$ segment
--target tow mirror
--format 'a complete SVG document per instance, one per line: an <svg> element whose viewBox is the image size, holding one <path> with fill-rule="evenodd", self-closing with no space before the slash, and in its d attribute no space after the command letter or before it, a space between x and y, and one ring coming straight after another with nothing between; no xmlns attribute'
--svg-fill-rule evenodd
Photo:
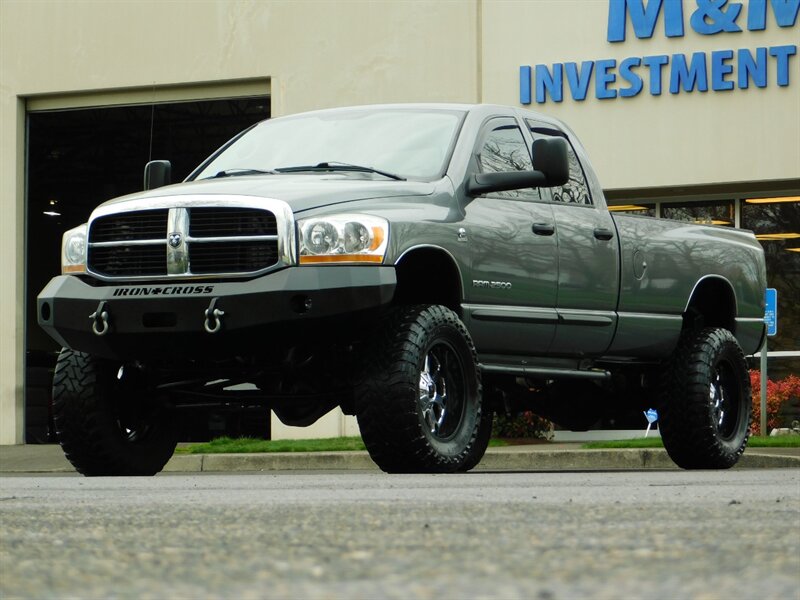
<svg viewBox="0 0 800 600"><path fill-rule="evenodd" d="M520 189L542 187L551 187L563 185L569 180L569 165L567 153L567 142L562 138L556 137L547 139L542 138L535 140L532 147L533 155L533 170L525 171L511 171L474 174L468 179L466 189L467 195L474 196L488 193Z"/></svg>
<svg viewBox="0 0 800 600"><path fill-rule="evenodd" d="M171 165L170 161L164 160L155 160L147 163L144 170L144 190L148 190L157 188L171 184Z"/></svg>
<svg viewBox="0 0 800 600"><path fill-rule="evenodd" d="M567 153L567 143L565 139L559 137L547 138L542 138L535 140L532 146L533 164L534 170L543 174L546 180L545 187L551 187L565 185L569 180L569 163Z"/></svg>

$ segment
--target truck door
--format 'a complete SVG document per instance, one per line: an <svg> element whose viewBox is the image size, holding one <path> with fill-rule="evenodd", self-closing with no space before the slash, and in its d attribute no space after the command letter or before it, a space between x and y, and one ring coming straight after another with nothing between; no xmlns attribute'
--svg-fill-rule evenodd
<svg viewBox="0 0 800 600"><path fill-rule="evenodd" d="M570 165L570 179L565 185L541 190L550 200L555 219L558 248L558 267L557 300L558 322L554 339L549 353L554 355L575 356L597 356L605 352L610 345L616 328L616 311L619 287L619 246L616 229L599 187L592 185L572 144L567 146ZM562 132L534 126L530 126L533 138L557 135L567 138Z"/></svg>
<svg viewBox="0 0 800 600"><path fill-rule="evenodd" d="M465 311L470 331L481 356L502 354L535 355L547 352L554 334L557 315L555 308L557 286L555 225L551 203L542 197L538 188L493 193L476 197L466 204L465 235L470 248L472 270L467 282ZM510 117L499 117L488 120L478 138L469 172L494 172L532 169L530 149L516 120Z"/></svg>

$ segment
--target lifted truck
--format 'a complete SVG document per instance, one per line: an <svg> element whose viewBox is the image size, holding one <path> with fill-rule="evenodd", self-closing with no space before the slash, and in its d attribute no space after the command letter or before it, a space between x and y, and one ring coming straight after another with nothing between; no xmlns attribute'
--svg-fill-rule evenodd
<svg viewBox="0 0 800 600"><path fill-rule="evenodd" d="M528 409L570 429L585 429L602 417L657 405L665 448L682 468L728 468L737 462L747 443L752 398L744 354L754 353L762 342L766 272L762 249L750 232L609 213L601 187L579 141L563 123L531 111L491 105L390 105L326 110L273 119L254 125L218 150L181 183L169 186L169 162L155 160L145 168L146 191L106 202L93 211L87 223L63 234L62 275L52 279L38 297L38 323L63 346L53 383L53 408L58 438L69 460L85 475L142 475L158 473L174 452L182 411L205 405L269 407L287 425L309 425L337 405L356 418L372 459L387 472L453 472L471 470L484 456L495 410Z"/></svg>

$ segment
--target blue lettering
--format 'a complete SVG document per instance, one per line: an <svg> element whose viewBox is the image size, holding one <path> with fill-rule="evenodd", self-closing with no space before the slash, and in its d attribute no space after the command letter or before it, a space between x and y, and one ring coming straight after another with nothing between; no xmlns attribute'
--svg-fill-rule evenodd
<svg viewBox="0 0 800 600"><path fill-rule="evenodd" d="M766 87L767 81L767 48L756 48L756 56L755 61L749 49L738 49L738 87L741 89L748 89L749 85L749 80L752 79L755 85L760 88Z"/></svg>
<svg viewBox="0 0 800 600"><path fill-rule="evenodd" d="M648 39L652 37L663 4L665 20L665 36L670 37L684 37L683 0L649 0L645 8L644 0L609 0L609 6L607 36L608 42L620 42L625 40L627 20L625 16L630 16L636 37L642 39Z"/></svg>
<svg viewBox="0 0 800 600"><path fill-rule="evenodd" d="M641 77L633 71L633 68L640 66L641 62L639 58L632 57L624 60L620 63L620 77L631 84L630 87L622 88L619 93L621 97L632 97L638 95L641 91L643 87L643 82Z"/></svg>
<svg viewBox="0 0 800 600"><path fill-rule="evenodd" d="M780 86L789 86L789 58L797 53L797 46L785 45L787 46L777 46L769 49L769 54L777 58L777 84Z"/></svg>
<svg viewBox="0 0 800 600"><path fill-rule="evenodd" d="M692 15L689 21L696 32L703 35L713 35L722 32L741 32L741 28L736 23L742 8L741 3L731 3L726 11L721 8L728 4L728 0L697 0L697 9Z"/></svg>
<svg viewBox="0 0 800 600"><path fill-rule="evenodd" d="M536 65L535 70L536 102L542 104L546 102L546 97L548 92L554 102L561 102L563 98L563 66L560 62L553 65L553 72L551 73L546 65Z"/></svg>
<svg viewBox="0 0 800 600"><path fill-rule="evenodd" d="M685 92L692 92L696 87L698 91L706 92L708 89L706 63L705 58L705 53L701 52L695 52L692 56L691 63L687 67L686 56L682 54L676 54L672 55L672 61L670 79L670 93L675 94L679 93L681 86Z"/></svg>
<svg viewBox="0 0 800 600"><path fill-rule="evenodd" d="M616 67L616 59L605 59L596 61L595 91L597 99L608 99L615 98L617 94L616 91L607 87L616 80L616 74L608 72Z"/></svg>
<svg viewBox="0 0 800 600"><path fill-rule="evenodd" d="M650 87L649 85L650 94L654 96L660 96L662 89L662 74L663 68L669 61L669 57L666 55L655 55L653 56L647 56L643 58L643 64L649 68L650 76Z"/></svg>
<svg viewBox="0 0 800 600"><path fill-rule="evenodd" d="M797 21L798 13L800 10L800 0L771 0L772 10L777 24L781 27L793 27ZM748 7L748 30L753 31L765 30L766 26L766 0L750 0Z"/></svg>
<svg viewBox="0 0 800 600"><path fill-rule="evenodd" d="M520 94L520 103L526 105L531 103L531 66L520 66L519 78Z"/></svg>
<svg viewBox="0 0 800 600"><path fill-rule="evenodd" d="M727 63L734 57L733 50L723 50L719 51L713 51L711 54L712 89L716 91L729 90L734 89L734 82L728 81L725 77L733 72L733 66Z"/></svg>
<svg viewBox="0 0 800 600"><path fill-rule="evenodd" d="M577 101L583 101L586 97L594 64L592 61L582 61L579 73L576 63L572 62L565 63L564 66L568 82L573 99Z"/></svg>

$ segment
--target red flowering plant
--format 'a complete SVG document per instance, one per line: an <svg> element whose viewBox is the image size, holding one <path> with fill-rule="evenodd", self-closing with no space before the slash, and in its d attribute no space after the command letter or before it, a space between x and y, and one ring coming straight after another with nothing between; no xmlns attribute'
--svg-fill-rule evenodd
<svg viewBox="0 0 800 600"><path fill-rule="evenodd" d="M767 427L769 431L782 425L783 413L794 403L800 402L800 377L792 374L778 382L767 379ZM750 377L753 396L753 408L750 429L752 435L759 432L761 419L760 400L761 372L757 370L750 370ZM763 435L768 435L767 431Z"/></svg>
<svg viewBox="0 0 800 600"><path fill-rule="evenodd" d="M525 411L514 415L498 414L494 416L492 436L498 438L527 438L552 439L552 423L548 420L541 417L530 411Z"/></svg>

